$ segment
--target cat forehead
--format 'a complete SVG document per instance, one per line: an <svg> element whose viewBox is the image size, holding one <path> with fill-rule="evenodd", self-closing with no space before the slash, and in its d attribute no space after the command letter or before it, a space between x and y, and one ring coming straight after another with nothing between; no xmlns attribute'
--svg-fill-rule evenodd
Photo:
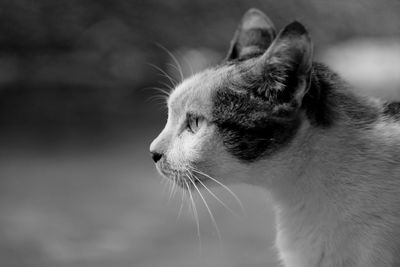
<svg viewBox="0 0 400 267"><path fill-rule="evenodd" d="M168 100L168 106L171 111L175 113L180 113L186 110L192 110L197 112L201 112L205 115L211 115L212 103L212 97L213 93L223 86L230 77L233 67L229 65L208 69L194 75L186 79L173 90Z"/></svg>

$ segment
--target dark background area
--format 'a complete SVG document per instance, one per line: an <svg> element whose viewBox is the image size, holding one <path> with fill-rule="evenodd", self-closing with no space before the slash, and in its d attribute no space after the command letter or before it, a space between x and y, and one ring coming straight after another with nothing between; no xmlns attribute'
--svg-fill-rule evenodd
<svg viewBox="0 0 400 267"><path fill-rule="evenodd" d="M390 99L400 99L400 0L279 1L199 0L190 1L162 0L134 1L112 0L0 0L0 266L83 266L172 266L277 266L273 245L274 219L265 191L243 186L231 186L244 203L247 215L242 215L234 200L220 188L214 190L230 206L239 213L235 217L211 197L207 197L223 237L219 240L207 213L198 201L200 212L201 240L197 237L195 219L185 206L179 220L180 195L169 198L168 189L162 185L149 156L148 145L162 128L166 118L165 107L153 97L159 93L151 88L165 86L169 82L157 68L161 68L175 79L180 79L173 60L164 47L177 57L185 76L217 63L223 58L240 17L249 7L256 7L266 12L279 29L296 18L307 26L314 40L316 57L339 72L362 93Z"/></svg>

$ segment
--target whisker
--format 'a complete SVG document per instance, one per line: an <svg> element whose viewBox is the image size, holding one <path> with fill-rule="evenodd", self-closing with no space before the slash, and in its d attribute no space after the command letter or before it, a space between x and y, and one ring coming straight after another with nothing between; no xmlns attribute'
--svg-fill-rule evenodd
<svg viewBox="0 0 400 267"><path fill-rule="evenodd" d="M170 179L168 179L169 181L169 191L168 204L171 200L172 196L172 192L174 184L174 181Z"/></svg>
<svg viewBox="0 0 400 267"><path fill-rule="evenodd" d="M184 76L182 70L182 68L179 62L175 56L175 55L162 45L158 43L156 45L163 50L170 56L177 66L178 68L179 73L181 77L181 81L185 80L184 79Z"/></svg>
<svg viewBox="0 0 400 267"><path fill-rule="evenodd" d="M156 87L145 87L147 88L143 88L143 90L148 90L150 89L157 92L157 94L150 96L145 100L148 102L154 102L158 104L161 104L163 108L168 108L168 104L167 106L169 96L169 92L162 88Z"/></svg>
<svg viewBox="0 0 400 267"><path fill-rule="evenodd" d="M155 86L147 87L142 88L141 90L151 90L161 93L163 95L169 96L170 94L170 93L167 89L170 89L170 87L168 87L168 84L164 83L161 84L168 88L166 89L164 88Z"/></svg>
<svg viewBox="0 0 400 267"><path fill-rule="evenodd" d="M179 190L181 191L181 202L179 210L177 217L177 222L179 219L183 208L184 202L185 197L186 199L186 191L183 189Z"/></svg>
<svg viewBox="0 0 400 267"><path fill-rule="evenodd" d="M161 183L165 184L163 185L162 194L164 195L166 194L166 190L169 183L168 179L167 179L163 177L163 180L162 178Z"/></svg>
<svg viewBox="0 0 400 267"><path fill-rule="evenodd" d="M185 62L189 67L191 74L192 77L194 74L194 72L192 66L189 61L188 61L186 57L182 56L182 57Z"/></svg>
<svg viewBox="0 0 400 267"><path fill-rule="evenodd" d="M198 188L193 180L189 178L189 180L197 191L203 202L204 203L207 210L209 214L213 224L216 230L218 237L220 243L222 243L222 237L217 223L214 216L205 199L201 193L201 192Z"/></svg>
<svg viewBox="0 0 400 267"><path fill-rule="evenodd" d="M178 189L178 181L179 177L180 176L176 175L174 177L173 183L174 181L173 192L173 197L175 197L175 195Z"/></svg>
<svg viewBox="0 0 400 267"><path fill-rule="evenodd" d="M234 215L237 216L236 212L235 212L228 206L219 198L200 180L202 179L199 179L196 175L192 173L192 176L207 190L217 201L227 209Z"/></svg>
<svg viewBox="0 0 400 267"><path fill-rule="evenodd" d="M167 97L171 96L170 95L170 93L164 89L159 87L152 87L149 89L152 89L158 92Z"/></svg>
<svg viewBox="0 0 400 267"><path fill-rule="evenodd" d="M171 91L175 88L165 82L161 81L159 83L164 86L168 88L170 90L165 92L169 93L167 94L170 95Z"/></svg>
<svg viewBox="0 0 400 267"><path fill-rule="evenodd" d="M169 197L169 201L170 201L174 194L174 192L176 185L176 174L174 174L174 176L172 178L171 185L172 183L170 192Z"/></svg>
<svg viewBox="0 0 400 267"><path fill-rule="evenodd" d="M174 80L169 74L159 67L151 63L146 63L149 65L159 71L160 71L163 76L168 79L173 87L176 87L177 81Z"/></svg>
<svg viewBox="0 0 400 267"><path fill-rule="evenodd" d="M165 107L168 107L166 106L167 102L167 98L165 96L159 95L152 95L154 96L150 96L146 101L151 102L158 102L156 103L161 104Z"/></svg>
<svg viewBox="0 0 400 267"><path fill-rule="evenodd" d="M147 99L148 101L161 100L165 101L168 99L163 95L155 95L151 96Z"/></svg>
<svg viewBox="0 0 400 267"><path fill-rule="evenodd" d="M221 186L226 190L233 196L240 206L242 210L243 213L245 213L245 210L243 205L241 201L238 197L229 187L225 185L221 182L207 174L195 168L192 169L192 170L197 173L198 173L207 177Z"/></svg>
<svg viewBox="0 0 400 267"><path fill-rule="evenodd" d="M190 188L186 179L184 181L186 185L192 205L193 215L194 215L197 227L197 232L199 243L200 251L202 251L202 245L201 241L200 226L199 219L196 206Z"/></svg>
<svg viewBox="0 0 400 267"><path fill-rule="evenodd" d="M182 80L182 82L184 78L181 77L183 77L184 77L182 73L181 75L180 72L181 74L181 70L177 67L175 67L177 66L171 63L169 63L165 64L171 67L176 70L179 74L180 75Z"/></svg>

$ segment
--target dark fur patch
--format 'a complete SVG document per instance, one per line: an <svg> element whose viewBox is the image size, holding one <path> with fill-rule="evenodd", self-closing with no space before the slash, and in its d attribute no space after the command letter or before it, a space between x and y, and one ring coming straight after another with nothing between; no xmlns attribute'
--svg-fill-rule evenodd
<svg viewBox="0 0 400 267"><path fill-rule="evenodd" d="M227 149L232 155L245 162L252 162L258 159L272 154L288 145L297 133L301 122L299 109L304 111L313 126L326 128L332 126L336 120L344 119L357 127L367 127L378 118L378 112L349 91L339 77L322 64L314 63L310 87L302 102L301 107L292 98L291 93L277 92L272 93L270 88L265 88L261 91L269 90L268 94L260 93L260 85L269 87L256 80L248 78L245 74L246 70L242 70L240 82L229 81L224 87L217 90L214 99L213 119L218 128Z"/></svg>
<svg viewBox="0 0 400 267"><path fill-rule="evenodd" d="M392 103L387 103L384 107L383 114L390 117L394 118L396 120L400 120L400 102L390 102Z"/></svg>
<svg viewBox="0 0 400 267"><path fill-rule="evenodd" d="M333 80L337 80L337 77L324 66L322 64L314 63L311 78L311 83L309 89L307 93L303 98L302 107L306 112L306 114L311 123L311 124L320 126L327 127L331 126L334 122L335 118L335 113L332 109L332 107L329 103L330 99L329 98L332 93L334 87L336 87L336 84L332 84Z"/></svg>
<svg viewBox="0 0 400 267"><path fill-rule="evenodd" d="M313 62L313 69L309 91L303 98L302 107L306 112L308 118L314 126L328 127L334 124L336 120L345 119L358 127L369 127L373 122L377 120L379 116L379 112L377 108L370 105L360 96L355 95L341 78L327 67L321 63Z"/></svg>
<svg viewBox="0 0 400 267"><path fill-rule="evenodd" d="M213 116L220 133L223 137L224 143L230 153L242 161L249 162L255 161L260 158L267 156L287 146L296 134L301 122L299 110L299 104L294 97L296 87L298 82L293 70L284 64L269 64L260 76L248 69L248 65L238 63L236 66L236 74L218 91L214 97L214 109Z"/></svg>
<svg viewBox="0 0 400 267"><path fill-rule="evenodd" d="M300 119L296 113L294 113L295 108L289 104L278 105L273 102L269 102L263 97L253 92L257 90L257 87L248 88L244 91L229 90L228 87L237 86L236 84L231 84L227 87L217 91L214 97L214 107L213 114L214 122L217 126L223 138L223 141L229 152L239 159L246 162L251 162L276 151L284 147L295 135L300 123Z"/></svg>

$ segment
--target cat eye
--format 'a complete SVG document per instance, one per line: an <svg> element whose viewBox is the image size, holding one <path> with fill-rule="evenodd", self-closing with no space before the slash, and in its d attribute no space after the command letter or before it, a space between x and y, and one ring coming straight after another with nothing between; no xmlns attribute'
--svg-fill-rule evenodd
<svg viewBox="0 0 400 267"><path fill-rule="evenodd" d="M187 124L186 126L188 130L192 133L196 133L198 130L200 126L203 119L200 117L195 115L189 114L187 116Z"/></svg>

